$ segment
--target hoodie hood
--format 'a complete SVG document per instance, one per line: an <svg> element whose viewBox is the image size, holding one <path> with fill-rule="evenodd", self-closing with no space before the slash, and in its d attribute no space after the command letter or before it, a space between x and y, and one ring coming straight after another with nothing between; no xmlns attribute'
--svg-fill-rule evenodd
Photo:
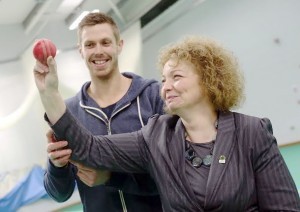
<svg viewBox="0 0 300 212"><path fill-rule="evenodd" d="M131 72L123 72L122 75L128 78L131 78L132 80L131 84L127 92L117 104L119 106L121 106L129 103L135 99L151 84L155 84L159 83L156 80L152 79L145 79L140 76L135 74ZM87 81L82 87L81 92L80 91L77 95L81 101L83 105L95 106L96 108L97 104L88 96L87 90L91 83L91 81Z"/></svg>

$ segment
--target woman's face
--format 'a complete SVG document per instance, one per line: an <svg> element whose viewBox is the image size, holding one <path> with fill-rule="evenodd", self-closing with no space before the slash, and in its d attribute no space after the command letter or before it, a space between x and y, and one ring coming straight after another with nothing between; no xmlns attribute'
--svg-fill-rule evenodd
<svg viewBox="0 0 300 212"><path fill-rule="evenodd" d="M201 102L203 98L203 93L201 87L199 83L199 76L196 74L194 66L189 62L185 61L181 61L177 62L177 60L171 59L166 62L163 68L162 75L162 86L161 93L162 97L165 101L166 106L168 111L175 114L182 110L188 110L198 106Z"/></svg>

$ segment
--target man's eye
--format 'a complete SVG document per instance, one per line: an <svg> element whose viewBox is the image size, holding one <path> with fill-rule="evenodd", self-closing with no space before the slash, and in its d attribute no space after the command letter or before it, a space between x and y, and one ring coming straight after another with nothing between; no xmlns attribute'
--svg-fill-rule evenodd
<svg viewBox="0 0 300 212"><path fill-rule="evenodd" d="M110 41L106 41L104 42L103 43L104 46L108 46L112 43Z"/></svg>
<svg viewBox="0 0 300 212"><path fill-rule="evenodd" d="M84 45L87 47L92 47L94 45L92 43L88 43Z"/></svg>

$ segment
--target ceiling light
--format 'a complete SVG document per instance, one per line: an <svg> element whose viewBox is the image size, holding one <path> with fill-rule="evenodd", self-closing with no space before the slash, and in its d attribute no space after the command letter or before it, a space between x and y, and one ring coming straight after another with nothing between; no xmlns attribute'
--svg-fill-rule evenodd
<svg viewBox="0 0 300 212"><path fill-rule="evenodd" d="M86 15L90 13L89 11L83 11L71 24L69 27L69 30L73 30L77 28L79 23L80 23L80 22Z"/></svg>
<svg viewBox="0 0 300 212"><path fill-rule="evenodd" d="M80 5L81 4L83 3L83 0L63 0L59 7L58 6L57 12L59 13L63 13L70 12Z"/></svg>

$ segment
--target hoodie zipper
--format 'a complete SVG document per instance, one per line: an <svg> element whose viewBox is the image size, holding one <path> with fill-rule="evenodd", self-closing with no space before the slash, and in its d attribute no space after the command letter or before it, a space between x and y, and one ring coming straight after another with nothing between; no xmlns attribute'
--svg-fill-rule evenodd
<svg viewBox="0 0 300 212"><path fill-rule="evenodd" d="M80 103L80 106L84 108L87 112L103 121L105 123L107 127L107 131L108 135L111 135L111 121L113 117L114 116L122 110L129 106L132 103L129 103L125 105L113 113L109 119L108 119L106 115L103 111L96 108L85 106ZM124 197L123 192L122 190L118 190L121 203L123 211L123 212L127 212L126 202L125 201ZM88 109L98 110L97 111L101 112L105 119L104 119L98 115Z"/></svg>
<svg viewBox="0 0 300 212"><path fill-rule="evenodd" d="M130 103L126 105L121 108L111 115L110 119L109 119L107 124L108 128L107 131L108 129L108 134L111 135L111 121L114 115L121 111L122 110L130 105ZM118 190L121 203L123 211L123 212L127 212L126 202L125 201L124 197L123 192L122 190Z"/></svg>

